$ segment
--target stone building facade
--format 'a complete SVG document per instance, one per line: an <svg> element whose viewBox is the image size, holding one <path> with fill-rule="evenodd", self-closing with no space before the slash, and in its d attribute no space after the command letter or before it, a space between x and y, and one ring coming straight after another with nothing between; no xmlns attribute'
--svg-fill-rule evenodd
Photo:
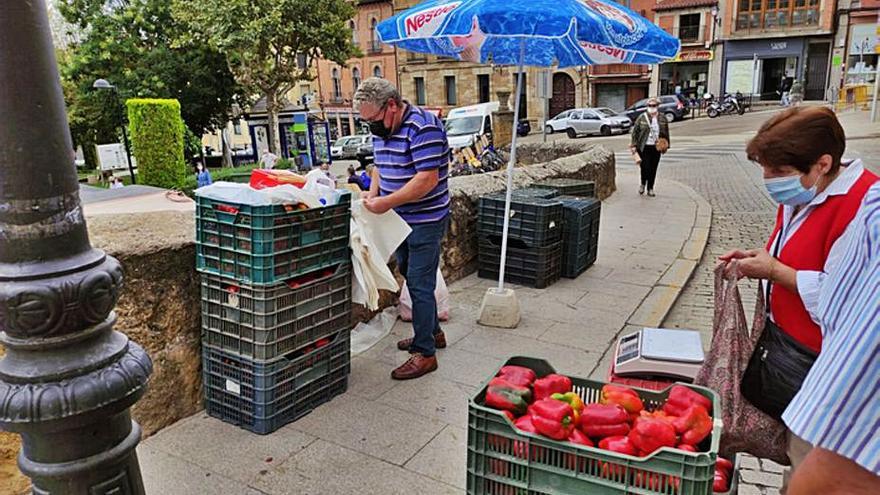
<svg viewBox="0 0 880 495"><path fill-rule="evenodd" d="M392 46L380 42L376 30L376 24L393 15L394 7L390 0L358 0L356 17L349 21L349 27L352 31L352 42L360 49L362 56L348 60L344 66L322 59L317 62L317 77L314 82L317 86L318 92L317 104L324 117L329 122L332 138L359 133L361 129L359 116L352 108L352 97L360 82L369 77L376 76L385 78L397 85L397 64L396 49Z"/></svg>
<svg viewBox="0 0 880 495"><path fill-rule="evenodd" d="M670 94L679 93L691 98L701 98L706 92L717 93L720 88L720 74L710 78L712 66L715 62L716 30L719 18L718 0L662 0L653 7L655 14L655 23L664 30L681 40L681 52L675 59L659 65L652 73L650 93L655 94Z"/></svg>

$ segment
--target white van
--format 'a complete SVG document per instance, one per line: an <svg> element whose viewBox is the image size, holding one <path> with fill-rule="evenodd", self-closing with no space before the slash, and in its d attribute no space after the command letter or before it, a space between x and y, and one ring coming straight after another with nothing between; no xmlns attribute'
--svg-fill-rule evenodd
<svg viewBox="0 0 880 495"><path fill-rule="evenodd" d="M445 124L450 148L455 149L470 146L474 141L475 137L492 133L493 123L492 112L497 111L500 106L498 102L490 102L452 109L447 116Z"/></svg>

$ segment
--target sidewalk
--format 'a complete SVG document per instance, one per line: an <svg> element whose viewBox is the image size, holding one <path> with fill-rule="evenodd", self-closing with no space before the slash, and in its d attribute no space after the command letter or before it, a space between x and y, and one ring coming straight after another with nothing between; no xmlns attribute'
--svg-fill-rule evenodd
<svg viewBox="0 0 880 495"><path fill-rule="evenodd" d="M173 495L204 494L411 494L415 490L424 495L464 493L467 452L467 400L509 355L525 355L547 359L560 373L603 379L608 367L611 345L620 333L644 326L660 324L689 278L705 247L712 215L709 203L681 183L661 179L657 185L658 198L639 197L635 172L630 168L617 174L618 192L603 203L598 262L577 279L564 279L546 289L517 288L523 320L515 330L484 328L475 323L484 292L494 282L471 276L450 285L451 319L444 327L450 347L438 351L439 369L426 377L408 382L393 382L388 374L407 357L394 346L397 340L411 333L410 325L398 321L389 336L353 360L348 391L300 420L266 436L254 435L201 413L174 424L140 444L139 455L147 492Z"/></svg>

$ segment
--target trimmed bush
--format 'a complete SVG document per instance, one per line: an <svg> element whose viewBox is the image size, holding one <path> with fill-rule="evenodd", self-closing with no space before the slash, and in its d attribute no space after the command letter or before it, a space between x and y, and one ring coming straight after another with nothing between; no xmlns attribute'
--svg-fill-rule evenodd
<svg viewBox="0 0 880 495"><path fill-rule="evenodd" d="M180 114L180 103L174 99L131 99L126 102L131 135L132 151L137 160L139 183L165 188L177 188L182 185L186 175L186 167L184 159L184 124Z"/></svg>

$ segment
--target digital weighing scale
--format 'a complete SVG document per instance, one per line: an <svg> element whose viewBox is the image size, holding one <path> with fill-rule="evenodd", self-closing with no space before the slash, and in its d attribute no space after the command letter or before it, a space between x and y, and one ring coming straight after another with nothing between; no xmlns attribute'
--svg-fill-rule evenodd
<svg viewBox="0 0 880 495"><path fill-rule="evenodd" d="M609 381L639 386L645 388L661 389L676 381L692 382L704 362L704 355L700 333L696 331L645 327L640 331L623 336L618 340L609 372Z"/></svg>

